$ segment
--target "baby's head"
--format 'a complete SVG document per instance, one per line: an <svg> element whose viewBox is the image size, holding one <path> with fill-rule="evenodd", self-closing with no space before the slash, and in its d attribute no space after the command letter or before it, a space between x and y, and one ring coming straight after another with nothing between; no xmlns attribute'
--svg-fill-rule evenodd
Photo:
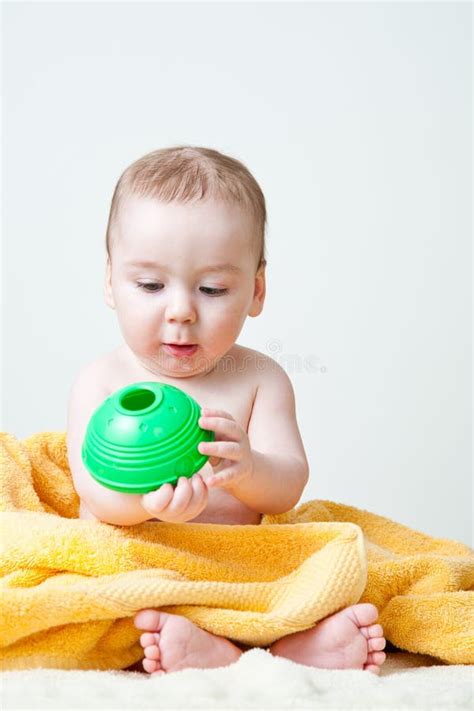
<svg viewBox="0 0 474 711"><path fill-rule="evenodd" d="M127 168L119 179L113 195L106 236L107 264L105 288L106 303L116 311L125 342L141 363L154 374L172 377L192 377L210 372L235 343L247 316L255 317L261 313L265 296L265 232L266 214L265 199L257 182L241 162L213 150L199 147L181 146L154 151L142 157ZM193 354L185 357L174 355L165 344L198 344Z"/></svg>

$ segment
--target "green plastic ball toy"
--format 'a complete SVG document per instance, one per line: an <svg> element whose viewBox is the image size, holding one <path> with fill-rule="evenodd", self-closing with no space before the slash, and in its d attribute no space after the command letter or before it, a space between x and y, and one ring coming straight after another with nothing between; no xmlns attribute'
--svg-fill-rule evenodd
<svg viewBox="0 0 474 711"><path fill-rule="evenodd" d="M174 485L181 476L190 477L204 466L209 457L198 451L199 442L215 440L214 432L202 429L198 424L201 408L193 398L178 388L158 382L138 382L114 392L95 411L89 421L82 447L82 460L92 476L105 487L125 493L144 494L156 489L168 482Z"/></svg>

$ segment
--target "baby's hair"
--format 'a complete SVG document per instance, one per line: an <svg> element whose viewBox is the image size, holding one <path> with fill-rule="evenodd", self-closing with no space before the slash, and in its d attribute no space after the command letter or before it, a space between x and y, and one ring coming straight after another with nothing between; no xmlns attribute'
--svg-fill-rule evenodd
<svg viewBox="0 0 474 711"><path fill-rule="evenodd" d="M258 255L257 267L266 264L265 251L265 227L267 218L265 200L262 190L253 176L243 163L231 157L210 148L182 145L155 150L143 156L127 167L120 177L115 188L111 204L106 235L106 246L107 258L111 258L112 231L117 222L121 207L128 196L147 197L154 197L164 202L178 201L184 203L212 197L241 205L253 215L256 227L256 240Z"/></svg>

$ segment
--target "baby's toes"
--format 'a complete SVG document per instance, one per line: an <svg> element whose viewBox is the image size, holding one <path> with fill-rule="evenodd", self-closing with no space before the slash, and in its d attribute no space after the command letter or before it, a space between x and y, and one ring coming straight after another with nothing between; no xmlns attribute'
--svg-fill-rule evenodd
<svg viewBox="0 0 474 711"><path fill-rule="evenodd" d="M386 641L384 637L372 637L367 640L368 648L368 652L380 651L384 649L386 645Z"/></svg>
<svg viewBox="0 0 474 711"><path fill-rule="evenodd" d="M152 660L159 660L161 655L160 656L160 651L158 646L155 643L154 645L148 646L144 649L144 653L146 658Z"/></svg>
<svg viewBox="0 0 474 711"><path fill-rule="evenodd" d="M159 663L156 661L149 659L145 658L142 662L143 667L146 672L152 674L158 670L160 669Z"/></svg>
<svg viewBox="0 0 474 711"><path fill-rule="evenodd" d="M367 664L362 668L365 670L375 674L380 674L380 667L377 665L371 664Z"/></svg>
<svg viewBox="0 0 474 711"><path fill-rule="evenodd" d="M143 648L156 644L156 641L153 633L145 632L147 633L143 633L140 637L140 643Z"/></svg>
<svg viewBox="0 0 474 711"><path fill-rule="evenodd" d="M360 632L368 639L372 637L383 637L383 630L382 625L378 624L374 624L374 625L362 627L360 628Z"/></svg>
<svg viewBox="0 0 474 711"><path fill-rule="evenodd" d="M366 664L368 665L372 665L374 664L380 666L384 663L386 658L386 654L383 652L373 652L368 654Z"/></svg>

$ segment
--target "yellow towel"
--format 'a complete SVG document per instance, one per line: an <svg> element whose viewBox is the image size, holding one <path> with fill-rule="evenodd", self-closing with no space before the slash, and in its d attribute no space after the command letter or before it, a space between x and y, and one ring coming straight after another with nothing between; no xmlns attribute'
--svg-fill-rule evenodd
<svg viewBox="0 0 474 711"><path fill-rule="evenodd" d="M464 544L430 537L375 514L329 501L309 501L284 514L264 516L259 526L148 522L128 528L77 518L79 505L68 466L65 432L42 432L22 441L7 433L0 433L1 466L0 479L2 604L0 657L3 670L49 667L68 669L124 669L144 656L132 618L140 608L153 607L188 617L202 628L244 644L265 647L283 635L310 628L322 618L358 601L375 603L387 638L399 648L432 655L448 663L474 663L473 610L474 554Z"/></svg>

